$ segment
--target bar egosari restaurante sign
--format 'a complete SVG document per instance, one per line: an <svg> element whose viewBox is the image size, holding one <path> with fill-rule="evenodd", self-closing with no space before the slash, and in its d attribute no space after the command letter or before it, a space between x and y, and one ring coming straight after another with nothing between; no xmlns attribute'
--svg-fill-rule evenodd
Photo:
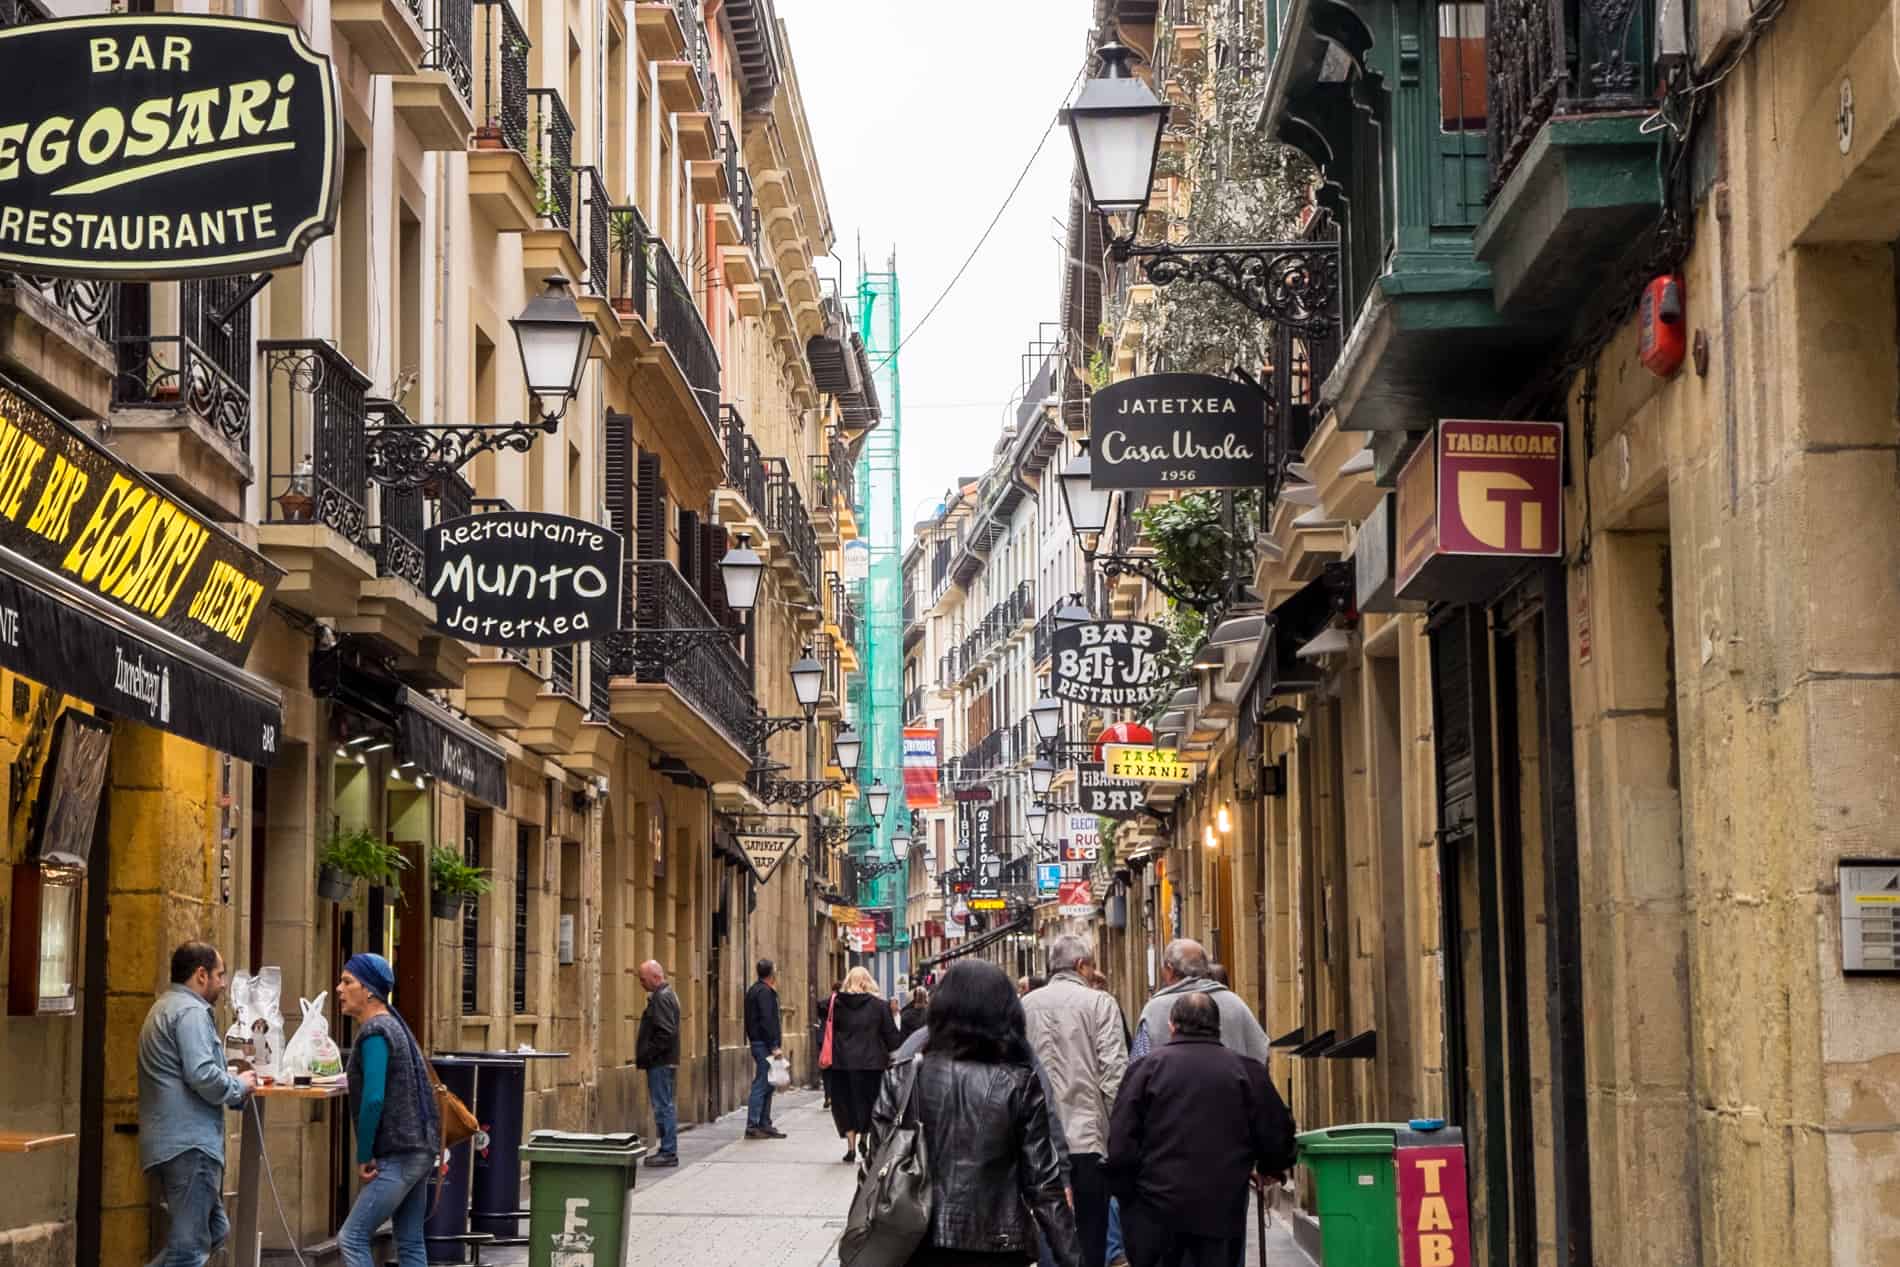
<svg viewBox="0 0 1900 1267"><path fill-rule="evenodd" d="M588 521L540 512L496 511L450 519L428 529L425 540L427 593L437 606L435 628L479 644L512 647L566 646L617 629L620 610L623 542L619 534Z"/></svg>
<svg viewBox="0 0 1900 1267"><path fill-rule="evenodd" d="M153 279L259 271L296 263L311 243L333 231L341 182L339 101L330 58L312 50L293 25L225 17L173 15L101 15L0 29L0 82L7 86L0 112L0 268L66 276Z"/></svg>
<svg viewBox="0 0 1900 1267"><path fill-rule="evenodd" d="M1091 484L1097 489L1246 488L1262 486L1266 473L1265 397L1251 384L1206 374L1167 373L1133 377L1098 390L1090 400Z"/></svg>
<svg viewBox="0 0 1900 1267"><path fill-rule="evenodd" d="M1147 702L1164 671L1159 656L1167 644L1167 630L1162 626L1140 622L1108 621L1057 627L1052 635L1053 691L1056 697L1079 703L1117 709L1135 707Z"/></svg>

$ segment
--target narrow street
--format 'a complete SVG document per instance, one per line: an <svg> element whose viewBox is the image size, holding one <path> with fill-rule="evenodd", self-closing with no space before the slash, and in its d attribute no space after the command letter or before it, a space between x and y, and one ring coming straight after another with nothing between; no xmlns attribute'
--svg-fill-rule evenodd
<svg viewBox="0 0 1900 1267"><path fill-rule="evenodd" d="M683 1132L679 1138L680 1168L640 1172L631 1203L629 1248L624 1267L830 1267L837 1262L836 1247L855 1185L856 1168L841 1164L842 1149L818 1093L800 1090L779 1097L774 1116L789 1138L779 1141L749 1141L743 1138L744 1110L736 1110L707 1125ZM1277 1220L1267 1231L1267 1255L1261 1259L1251 1226L1246 1263L1251 1267L1313 1267L1294 1246L1285 1223ZM526 1247L485 1252L482 1262L500 1267L525 1267L529 1260Z"/></svg>

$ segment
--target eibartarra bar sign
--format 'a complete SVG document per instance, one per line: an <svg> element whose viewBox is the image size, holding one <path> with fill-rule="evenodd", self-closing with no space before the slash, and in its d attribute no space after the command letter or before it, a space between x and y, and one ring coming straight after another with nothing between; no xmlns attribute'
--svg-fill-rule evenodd
<svg viewBox="0 0 1900 1267"><path fill-rule="evenodd" d="M427 593L437 606L436 629L478 644L509 647L567 646L617 629L620 606L623 544L618 533L587 521L539 512L495 511L448 520L429 529L425 541Z"/></svg>
<svg viewBox="0 0 1900 1267"><path fill-rule="evenodd" d="M237 18L169 14L96 16L0 29L0 84L7 85L0 111L0 266L37 274L148 280L261 271L298 262L311 242L333 231L340 187L340 107L331 60L310 48L294 25Z"/></svg>
<svg viewBox="0 0 1900 1267"><path fill-rule="evenodd" d="M1265 482L1265 397L1249 383L1203 374L1167 373L1129 378L1097 391L1090 400L1090 438L1094 488L1136 490L1170 488L1217 489L1259 487Z"/></svg>
<svg viewBox="0 0 1900 1267"><path fill-rule="evenodd" d="M1167 644L1167 630L1162 626L1140 622L1108 621L1056 627L1052 637L1053 693L1059 698L1104 708L1125 709L1146 704L1164 670L1159 657Z"/></svg>

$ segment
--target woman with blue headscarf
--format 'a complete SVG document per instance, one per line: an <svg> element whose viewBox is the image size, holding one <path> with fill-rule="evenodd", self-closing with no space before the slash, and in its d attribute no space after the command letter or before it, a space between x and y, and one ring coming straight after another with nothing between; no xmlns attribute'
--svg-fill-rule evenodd
<svg viewBox="0 0 1900 1267"><path fill-rule="evenodd" d="M399 1267L425 1267L426 1179L440 1155L441 1128L430 1069L413 1033L387 1002L394 985L393 968L381 954L361 953L348 959L335 990L341 1011L359 1025L347 1070L359 1173L364 1183L337 1239L345 1267L373 1267L371 1239L385 1220L392 1222Z"/></svg>

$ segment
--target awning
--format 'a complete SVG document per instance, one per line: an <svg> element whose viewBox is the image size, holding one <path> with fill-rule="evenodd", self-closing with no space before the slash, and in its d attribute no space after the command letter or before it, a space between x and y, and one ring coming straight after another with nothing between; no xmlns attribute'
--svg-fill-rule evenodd
<svg viewBox="0 0 1900 1267"><path fill-rule="evenodd" d="M402 759L413 763L425 773L453 785L496 808L506 809L508 785L506 752L473 725L424 695L404 687L398 695L398 726Z"/></svg>
<svg viewBox="0 0 1900 1267"><path fill-rule="evenodd" d="M53 689L72 694L108 712L180 736L252 763L272 764L277 758L283 723L281 695L272 684L153 623L94 596L77 583L9 549L0 546L0 665Z"/></svg>

